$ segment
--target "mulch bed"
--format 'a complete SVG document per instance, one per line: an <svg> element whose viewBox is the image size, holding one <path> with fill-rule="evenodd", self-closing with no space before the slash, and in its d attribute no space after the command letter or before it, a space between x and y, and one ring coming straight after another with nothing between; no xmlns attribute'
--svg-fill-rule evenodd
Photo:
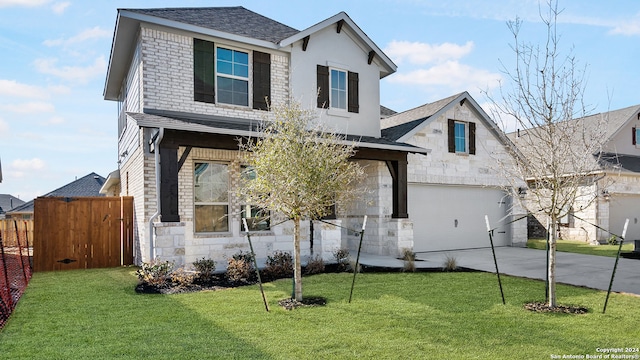
<svg viewBox="0 0 640 360"><path fill-rule="evenodd" d="M309 297L307 298L303 298L301 302L294 299L290 298L279 300L278 304L287 310L292 310L301 307L309 307L322 306L326 305L326 299L322 297Z"/></svg>
<svg viewBox="0 0 640 360"><path fill-rule="evenodd" d="M546 303L536 302L531 302L533 303L528 303L524 305L525 309L535 312L548 313L555 313L578 314L585 314L589 311L587 308L574 306L557 305L553 307L548 306Z"/></svg>

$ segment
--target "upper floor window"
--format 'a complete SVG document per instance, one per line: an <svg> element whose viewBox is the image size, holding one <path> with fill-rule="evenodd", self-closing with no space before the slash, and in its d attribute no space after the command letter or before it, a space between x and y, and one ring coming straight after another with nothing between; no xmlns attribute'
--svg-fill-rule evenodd
<svg viewBox="0 0 640 360"><path fill-rule="evenodd" d="M332 68L331 69L327 66L317 65L317 84L318 92L317 106L320 108L328 108L346 110L351 113L359 113L359 78L358 73Z"/></svg>
<svg viewBox="0 0 640 360"><path fill-rule="evenodd" d="M347 73L348 72L336 69L330 69L330 87L331 91L330 96L330 104L331 108L335 108L339 109L346 110L347 106Z"/></svg>
<svg viewBox="0 0 640 360"><path fill-rule="evenodd" d="M199 102L228 104L242 106L250 106L254 109L268 110L267 102L271 95L271 54L257 51L244 51L232 49L221 46L216 47L213 42L194 38L193 42L194 60L194 100Z"/></svg>
<svg viewBox="0 0 640 360"><path fill-rule="evenodd" d="M217 92L219 102L229 104L244 106L248 106L249 102L249 54L245 52L218 47L216 53L216 71L218 91Z"/></svg>
<svg viewBox="0 0 640 360"><path fill-rule="evenodd" d="M467 134L466 127L466 123L460 122L454 122L454 129L455 151L457 153L467 153L467 139L466 132Z"/></svg>
<svg viewBox="0 0 640 360"><path fill-rule="evenodd" d="M476 124L473 122L466 122L449 119L448 122L448 151L451 153L458 153L475 155L476 151Z"/></svg>

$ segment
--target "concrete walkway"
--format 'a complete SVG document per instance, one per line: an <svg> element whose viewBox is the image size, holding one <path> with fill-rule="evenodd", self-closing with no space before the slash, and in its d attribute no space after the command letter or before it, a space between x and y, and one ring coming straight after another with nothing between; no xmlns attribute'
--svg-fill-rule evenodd
<svg viewBox="0 0 640 360"><path fill-rule="evenodd" d="M562 252L557 252L556 274L558 283L589 287L607 291L615 262L615 258L602 256L586 255ZM512 247L499 247L495 249L500 273L520 277L544 280L546 275L546 252L542 250ZM441 268L447 256L455 258L458 266L483 271L495 273L495 265L490 248L479 249L418 253L416 259L423 260L415 263L417 268ZM628 259L620 257L618 266L613 285L612 291L640 295L640 260ZM361 254L360 263L364 265L397 268L403 268L403 261L394 258L367 254Z"/></svg>

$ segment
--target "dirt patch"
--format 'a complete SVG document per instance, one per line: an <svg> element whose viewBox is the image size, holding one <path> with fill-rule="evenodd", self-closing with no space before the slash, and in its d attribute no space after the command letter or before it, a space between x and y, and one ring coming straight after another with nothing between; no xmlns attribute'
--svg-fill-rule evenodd
<svg viewBox="0 0 640 360"><path fill-rule="evenodd" d="M326 299L322 297L309 297L302 300L303 301L298 301L294 299L289 298L280 300L278 304L287 310L292 310L301 307L309 307L322 306L326 305Z"/></svg>
<svg viewBox="0 0 640 360"><path fill-rule="evenodd" d="M533 303L528 303L524 305L525 309L536 312L549 313L555 313L578 314L585 314L589 311L587 308L575 306L557 305L553 307L548 306L546 303L536 302L531 302Z"/></svg>

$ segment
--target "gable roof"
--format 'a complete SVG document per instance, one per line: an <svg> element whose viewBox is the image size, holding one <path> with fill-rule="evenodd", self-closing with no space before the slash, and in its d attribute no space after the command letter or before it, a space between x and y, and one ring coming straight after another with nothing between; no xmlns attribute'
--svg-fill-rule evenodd
<svg viewBox="0 0 640 360"><path fill-rule="evenodd" d="M352 21L346 13L341 12L304 30L300 31L240 6L231 7L175 8L135 9L118 9L106 79L103 93L105 100L117 100L122 80L126 76L135 46L137 32L141 23L147 23L170 27L181 30L235 41L275 50L285 48L311 34L340 22L349 28L369 51L373 51L381 61L380 78L395 72L397 67L367 35Z"/></svg>
<svg viewBox="0 0 640 360"><path fill-rule="evenodd" d="M129 9L118 9L122 13L130 13L155 17L173 22L192 25L206 29L214 30L225 33L255 39L271 42L275 44L286 38L300 32L293 28L259 14L240 6L235 7L178 8ZM178 25L166 23L166 25Z"/></svg>
<svg viewBox="0 0 640 360"><path fill-rule="evenodd" d="M105 196L99 192L105 181L105 178L93 172L70 183L52 191L42 196L43 197L101 197ZM32 200L11 210L9 213L15 213L34 212L34 201Z"/></svg>
<svg viewBox="0 0 640 360"><path fill-rule="evenodd" d="M7 212L18 206L19 206L25 203L24 201L16 197L9 194L0 194L0 214Z"/></svg>
<svg viewBox="0 0 640 360"><path fill-rule="evenodd" d="M513 145L503 132L499 129L497 125L485 112L467 91L430 103L426 104L386 118L381 119L381 133L383 137L400 142L406 142L418 132L431 122L447 111L452 107L456 105L462 105L467 102L478 117L489 130L498 139L505 145L513 149Z"/></svg>

